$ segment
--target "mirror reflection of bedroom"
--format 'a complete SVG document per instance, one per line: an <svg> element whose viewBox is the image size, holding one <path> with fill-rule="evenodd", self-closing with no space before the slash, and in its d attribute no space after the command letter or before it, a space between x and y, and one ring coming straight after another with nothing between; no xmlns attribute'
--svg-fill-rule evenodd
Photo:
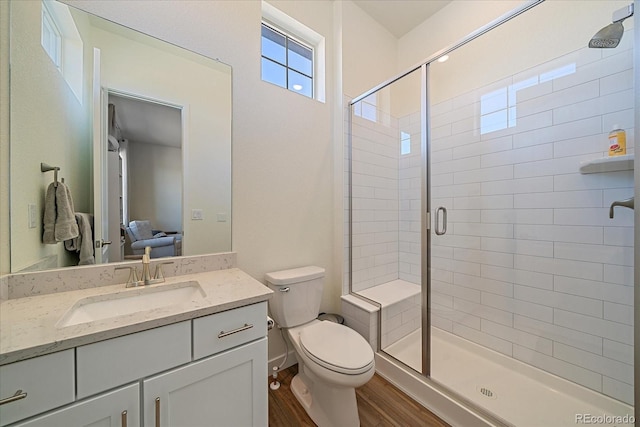
<svg viewBox="0 0 640 427"><path fill-rule="evenodd" d="M183 227L182 208L183 169L181 108L164 103L143 99L128 94L109 92L108 101L108 195L109 240L120 243L109 248L109 261L141 258L146 246L150 246L152 258L181 255Z"/></svg>

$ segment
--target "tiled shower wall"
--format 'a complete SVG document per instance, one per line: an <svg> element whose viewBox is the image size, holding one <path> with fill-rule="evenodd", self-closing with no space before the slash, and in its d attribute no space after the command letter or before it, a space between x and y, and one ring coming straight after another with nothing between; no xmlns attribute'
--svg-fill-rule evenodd
<svg viewBox="0 0 640 427"><path fill-rule="evenodd" d="M433 325L527 363L623 401L633 403L633 211L616 207L614 220L609 218L610 203L633 196L633 170L581 175L579 169L581 162L607 156L609 130L617 123L627 130L628 151L633 152L633 90L632 49L600 50L586 48L484 87L435 104L432 110L432 207L445 206L448 210L448 233L441 237L434 236L432 250L432 317ZM486 94L510 93L514 97L502 100L511 121L500 123L483 120L482 114L490 114L500 102L491 104Z"/></svg>
<svg viewBox="0 0 640 427"><path fill-rule="evenodd" d="M421 245L420 222L421 200L421 133L419 112L398 119L378 109L374 120L354 115L353 120L352 156L353 256L353 292L359 291L397 279L401 279L419 285L421 281ZM400 137L402 131L410 136L410 153L400 155Z"/></svg>
<svg viewBox="0 0 640 427"><path fill-rule="evenodd" d="M399 222L399 198L398 173L399 141L398 121L388 115L381 117L383 113L379 111L375 121L354 115L352 125L353 130L352 147L352 215L353 239L352 248L353 254L352 291L357 292L398 278L399 260L399 239L398 234Z"/></svg>
<svg viewBox="0 0 640 427"><path fill-rule="evenodd" d="M366 118L353 114L352 160L353 258L353 290L381 304L381 347L385 347L419 328L421 319L420 300L421 236L420 232L421 188L421 138L420 117L418 113L398 119L378 109L370 108ZM396 287L397 278L415 284L417 296L408 297ZM410 139L410 150L405 155L401 153L401 131ZM366 290L377 287L372 294ZM348 239L345 243L348 249Z"/></svg>
<svg viewBox="0 0 640 427"><path fill-rule="evenodd" d="M629 170L594 174L580 174L580 163L607 156L607 133L615 123L627 130L628 153L633 153L633 126L632 49L622 46L613 51L583 49L513 76L433 105L431 115L432 212L439 206L448 207L448 233L432 240L432 325L630 404L633 399L633 213L628 209L616 208L614 219L609 219L609 204L633 196L633 172ZM359 117L353 117L354 292L398 278L420 284L420 196L419 113L400 118L381 117L375 122ZM490 115L501 104L500 93L506 93L507 122L492 121ZM399 155L400 131L411 134L411 154Z"/></svg>
<svg viewBox="0 0 640 427"><path fill-rule="evenodd" d="M422 170L421 125L420 112L400 118L399 123L400 130L410 141L410 151L400 155L399 164L399 206L400 212L399 231L399 278L406 281L419 285L421 284L421 208L421 194L422 190L421 179Z"/></svg>

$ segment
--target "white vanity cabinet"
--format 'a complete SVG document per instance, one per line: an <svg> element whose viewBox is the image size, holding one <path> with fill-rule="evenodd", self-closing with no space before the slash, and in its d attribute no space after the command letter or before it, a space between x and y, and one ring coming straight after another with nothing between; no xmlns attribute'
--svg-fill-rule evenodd
<svg viewBox="0 0 640 427"><path fill-rule="evenodd" d="M267 360L267 339L263 338L257 341L235 348L149 379L143 382L144 407L144 427L191 426L195 427L208 426L268 426L268 409L266 396Z"/></svg>
<svg viewBox="0 0 640 427"><path fill-rule="evenodd" d="M191 321L184 321L165 326L86 345L76 348L76 395L78 399L84 398L157 373L191 362Z"/></svg>
<svg viewBox="0 0 640 427"><path fill-rule="evenodd" d="M263 301L217 313L38 357L0 367L0 398L13 395L21 387L29 393L28 397L0 406L0 427L64 427L87 426L101 427L218 426L268 426L267 363L267 302Z"/></svg>
<svg viewBox="0 0 640 427"><path fill-rule="evenodd" d="M72 405L26 422L13 425L17 427L140 427L139 400L139 384L137 383Z"/></svg>

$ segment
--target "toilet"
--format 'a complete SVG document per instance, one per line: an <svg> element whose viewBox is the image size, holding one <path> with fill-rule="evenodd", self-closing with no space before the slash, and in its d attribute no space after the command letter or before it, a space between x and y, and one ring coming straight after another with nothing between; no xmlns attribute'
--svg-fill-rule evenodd
<svg viewBox="0 0 640 427"><path fill-rule="evenodd" d="M325 269L315 266L309 266L287 270L267 273L265 277L268 287L275 292L269 303L271 315L277 324L284 329L295 350L299 366L298 373L292 380L291 388L295 396L312 420L320 427L348 427L360 425L357 407L355 388L363 385L371 379L375 371L374 354L368 342L355 331L341 324L317 319L322 296Z"/></svg>

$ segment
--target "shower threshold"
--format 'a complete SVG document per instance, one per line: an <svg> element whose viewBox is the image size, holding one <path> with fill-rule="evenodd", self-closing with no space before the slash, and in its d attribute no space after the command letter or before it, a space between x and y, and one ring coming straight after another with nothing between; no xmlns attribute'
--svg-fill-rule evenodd
<svg viewBox="0 0 640 427"><path fill-rule="evenodd" d="M615 421L618 426L631 425L634 412L633 407L519 361L485 348L437 328L432 328L431 379L449 389L467 400L515 426L521 427L556 426L573 426L587 424L586 420L601 416L604 421ZM384 351L417 371L421 371L421 331L419 329L387 347ZM402 379L395 379L395 383L402 388Z"/></svg>

